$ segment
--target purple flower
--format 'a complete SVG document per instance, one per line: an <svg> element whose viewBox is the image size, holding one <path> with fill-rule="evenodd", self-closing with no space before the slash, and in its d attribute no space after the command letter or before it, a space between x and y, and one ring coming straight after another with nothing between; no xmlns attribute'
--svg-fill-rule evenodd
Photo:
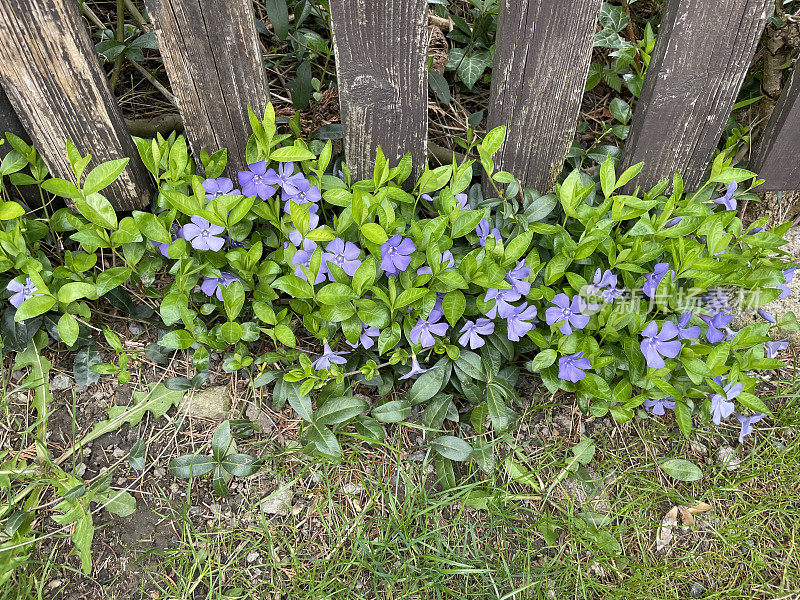
<svg viewBox="0 0 800 600"><path fill-rule="evenodd" d="M569 335L573 332L572 328L581 329L587 325L590 319L589 315L582 314L586 307L586 302L579 296L574 296L571 301L564 293L560 293L553 298L552 302L555 306L546 309L545 313L547 325L552 325L562 322L560 329L561 333L565 335Z"/></svg>
<svg viewBox="0 0 800 600"><path fill-rule="evenodd" d="M523 296L525 296L530 292L531 284L527 279L530 275L530 268L524 265L524 261L520 261L513 269L506 274L505 279L512 285L511 289Z"/></svg>
<svg viewBox="0 0 800 600"><path fill-rule="evenodd" d="M765 227L761 226L757 226L752 229L752 230L748 232L748 235L754 235L761 232L765 231Z"/></svg>
<svg viewBox="0 0 800 600"><path fill-rule="evenodd" d="M701 315L701 317L708 325L708 329L705 335L709 343L717 343L725 339L726 335L723 331L728 329L728 325L732 322L733 318L732 315L725 314L720 312L712 316Z"/></svg>
<svg viewBox="0 0 800 600"><path fill-rule="evenodd" d="M360 343L364 349L368 349L374 346L375 342L373 338L377 338L380 333L379 329L375 327L362 324L362 331L358 341L354 344L353 344L346 340L347 344L356 349Z"/></svg>
<svg viewBox="0 0 800 600"><path fill-rule="evenodd" d="M191 222L183 226L181 232L182 237L191 243L192 247L198 250L208 250L217 251L221 250L225 242L222 237L218 237L225 229L224 227L212 224L204 218L196 215L191 217Z"/></svg>
<svg viewBox="0 0 800 600"><path fill-rule="evenodd" d="M791 288L787 286L792 280L797 267L791 267L786 269L782 272L785 280L783 285L781 285L777 288L781 290L780 298L785 298L789 296L792 292Z"/></svg>
<svg viewBox="0 0 800 600"><path fill-rule="evenodd" d="M778 323L774 315L762 308L759 308L757 311L758 315L762 317L765 320L773 324Z"/></svg>
<svg viewBox="0 0 800 600"><path fill-rule="evenodd" d="M585 370L592 367L588 358L583 357L583 352L581 351L569 356L563 356L559 358L559 370L558 377L563 380L575 383L583 379L586 375Z"/></svg>
<svg viewBox="0 0 800 600"><path fill-rule="evenodd" d="M304 242L313 240L308 240L299 230L293 229L288 236L292 244L299 248L304 245ZM319 216L313 213L309 215L309 227L308 232L316 229L319 223ZM314 243L315 247L316 243Z"/></svg>
<svg viewBox="0 0 800 600"><path fill-rule="evenodd" d="M344 358L345 352L340 352L332 351L326 341L324 344L323 354L321 356L311 363L315 370L329 369L333 363L341 365L347 363L346 358Z"/></svg>
<svg viewBox="0 0 800 600"><path fill-rule="evenodd" d="M674 410L675 404L673 397L671 397L648 399L644 401L644 407L655 415L661 416L665 416L665 409Z"/></svg>
<svg viewBox="0 0 800 600"><path fill-rule="evenodd" d="M508 303L519 300L521 297L520 293L512 289L501 289L491 288L487 290L484 300L485 303L494 298L495 304L486 315L491 319L495 318L498 314L502 318L506 318L514 312L516 307Z"/></svg>
<svg viewBox="0 0 800 600"><path fill-rule="evenodd" d="M218 300L223 301L223 298L221 288L223 287L227 288L233 281L241 281L239 278L232 274L227 272L221 272L221 277L217 278L203 277L203 282L201 285L201 290L205 295L210 297L216 295Z"/></svg>
<svg viewBox="0 0 800 600"><path fill-rule="evenodd" d="M646 362L648 367L658 369L662 368L666 365L662 357L675 358L680 352L682 346L679 340L669 341L678 336L678 329L676 325L669 321L665 321L662 325L660 333L656 321L651 321L645 328L642 333L643 340L640 345L641 352L645 356Z"/></svg>
<svg viewBox="0 0 800 600"><path fill-rule="evenodd" d="M789 347L789 343L785 339L783 340L766 342L764 345L765 355L766 358L776 358L778 354L784 351Z"/></svg>
<svg viewBox="0 0 800 600"><path fill-rule="evenodd" d="M381 268L387 275L392 276L397 275L407 269L411 262L411 255L416 249L413 241L408 238L403 238L399 233L382 244L380 248L381 254Z"/></svg>
<svg viewBox="0 0 800 600"><path fill-rule="evenodd" d="M654 273L646 274L645 277L645 282L642 288L643 293L649 298L653 298L662 279L669 269L669 264L665 262L655 264Z"/></svg>
<svg viewBox="0 0 800 600"><path fill-rule="evenodd" d="M205 179L202 184L206 194L206 199L214 199L223 195L228 195L241 194L241 190L234 189L232 180L223 176L215 179Z"/></svg>
<svg viewBox="0 0 800 600"><path fill-rule="evenodd" d="M297 204L301 205L311 203L309 210L315 214L318 210L316 203L320 201L322 197L319 188L315 185L311 185L307 179L303 178L297 182L297 191L294 195L284 191L281 198L285 201L284 207L285 213L290 213L290 202L293 201Z"/></svg>
<svg viewBox="0 0 800 600"><path fill-rule="evenodd" d="M766 415L763 413L756 413L750 416L745 416L735 413L736 419L740 422L741 426L739 437L738 439L740 443L743 443L744 438L752 432L752 424L761 421Z"/></svg>
<svg viewBox="0 0 800 600"><path fill-rule="evenodd" d="M248 197L257 196L263 200L270 198L276 193L276 188L269 184L277 177L273 169L266 170L266 162L262 160L248 165L249 171L241 171L237 174L239 182L242 187L242 194Z"/></svg>
<svg viewBox="0 0 800 600"><path fill-rule="evenodd" d="M402 380L410 378L410 377L422 374L430 370L432 368L421 368L418 362L415 354L412 354L412 364L411 369L408 373L404 375L399 377L398 379Z"/></svg>
<svg viewBox="0 0 800 600"><path fill-rule="evenodd" d="M357 258L361 255L361 250L352 242L345 242L339 238L335 238L327 244L325 252L322 253L324 262L336 265L343 269L347 275L352 277L355 273L357 269L363 262ZM328 269L329 280L335 281L329 270Z"/></svg>
<svg viewBox="0 0 800 600"><path fill-rule="evenodd" d="M676 225L681 222L683 217L674 217L665 223L664 228L670 228Z"/></svg>
<svg viewBox="0 0 800 600"><path fill-rule="evenodd" d="M678 333L679 339L695 339L699 338L701 331L699 325L689 326L688 325L693 315L693 311L688 311L681 314L678 324Z"/></svg>
<svg viewBox="0 0 800 600"><path fill-rule="evenodd" d="M743 383L731 383L724 386L724 396L720 394L716 394L712 397L711 404L711 408L712 420L716 425L720 425L722 419L726 419L733 413L735 407L733 401L743 390Z"/></svg>
<svg viewBox="0 0 800 600"><path fill-rule="evenodd" d="M479 241L481 246L485 246L487 237L490 235L494 236L495 240L499 242L502 241L501 232L495 227L490 230L490 222L486 219L482 219L479 223L474 232L478 235Z"/></svg>
<svg viewBox="0 0 800 600"><path fill-rule="evenodd" d="M303 248L297 251L292 258L292 264L296 265L294 274L302 279L307 281L306 275L301 266L311 269L310 262L317 245L312 241L306 240ZM324 256L315 279L314 284L318 284L324 281L328 272Z"/></svg>
<svg viewBox="0 0 800 600"><path fill-rule="evenodd" d="M443 264L447 263L445 268L453 267L455 264L455 260L450 250L446 250L441 253L441 257L440 262ZM417 269L417 276L421 275L426 274L432 275L431 267L427 265L423 265Z"/></svg>
<svg viewBox="0 0 800 600"><path fill-rule="evenodd" d="M434 305L429 314L428 319L430 321L437 321L441 319L444 315L443 310L443 301L445 293L437 292L437 299Z"/></svg>
<svg viewBox="0 0 800 600"><path fill-rule="evenodd" d="M724 206L726 210L736 210L737 206L737 202L735 198L734 199L734 194L738 187L738 185L735 181L728 184L726 194L723 196L712 201L716 203Z"/></svg>
<svg viewBox="0 0 800 600"><path fill-rule="evenodd" d="M306 185L305 189L308 190L308 181L301 172L294 174L294 162L286 162L288 163L279 164L277 173L271 169L266 182L270 184L280 186L284 193L290 196L294 196L299 193L304 181Z"/></svg>
<svg viewBox="0 0 800 600"><path fill-rule="evenodd" d="M597 268L594 275L593 282L580 291L587 299L587 309L592 312L596 312L600 308L600 304L596 298L600 298L605 302L612 302L623 294L623 290L616 288L618 278L609 270L603 271L599 268Z"/></svg>
<svg viewBox="0 0 800 600"><path fill-rule="evenodd" d="M24 284L14 280L11 280L7 285L7 290L15 293L9 298L10 303L16 308L19 308L24 301L34 296L38 289L32 281L30 277L27 277Z"/></svg>
<svg viewBox="0 0 800 600"><path fill-rule="evenodd" d="M168 244L161 242L151 240L151 242L158 250L162 256L169 259L168 253L168 249L171 247L172 243ZM178 224L173 224L171 231L171 236L173 244L176 239L183 239L183 233L182 228L177 225Z"/></svg>
<svg viewBox="0 0 800 600"><path fill-rule="evenodd" d="M410 338L413 343L420 344L424 349L432 346L436 343L433 334L441 337L445 335L449 327L446 323L441 323L435 322L439 319L434 319L429 317L429 319L420 318L414 327L410 330Z"/></svg>
<svg viewBox="0 0 800 600"><path fill-rule="evenodd" d="M457 202L458 208L466 210L471 210L471 207L468 201L468 197L466 193L458 193L460 194L455 194L455 198Z"/></svg>
<svg viewBox="0 0 800 600"><path fill-rule="evenodd" d="M507 336L508 340L514 342L518 341L530 331L533 330L538 321L537 316L537 308L534 306L528 306L527 302L523 302L522 304L515 308L511 314L507 316Z"/></svg>
<svg viewBox="0 0 800 600"><path fill-rule="evenodd" d="M490 335L494 332L495 326L493 322L487 318L478 318L475 322L468 320L460 331L463 335L457 341L465 348L469 343L469 347L473 350L483 346L485 342L480 336Z"/></svg>

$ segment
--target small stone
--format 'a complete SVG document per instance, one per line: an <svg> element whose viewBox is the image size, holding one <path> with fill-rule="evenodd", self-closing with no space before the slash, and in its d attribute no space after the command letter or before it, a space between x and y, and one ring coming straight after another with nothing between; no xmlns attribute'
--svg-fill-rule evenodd
<svg viewBox="0 0 800 600"><path fill-rule="evenodd" d="M50 391L60 391L68 389L73 386L71 378L66 375L62 373L57 373L50 381Z"/></svg>
<svg viewBox="0 0 800 600"><path fill-rule="evenodd" d="M293 492L291 488L286 487L277 490L261 501L261 508L264 513L269 514L283 516L287 515L293 499Z"/></svg>
<svg viewBox="0 0 800 600"><path fill-rule="evenodd" d="M59 579L54 579L48 583L48 587L51 589L55 589L62 585L62 581Z"/></svg>
<svg viewBox="0 0 800 600"><path fill-rule="evenodd" d="M259 407L252 403L248 403L245 410L245 414L249 420L257 424L261 432L267 435L271 434L275 427L275 424L268 414L264 411L260 410Z"/></svg>
<svg viewBox="0 0 800 600"><path fill-rule="evenodd" d="M248 563L252 563L257 561L260 557L260 553L256 551L254 551L247 555L246 559Z"/></svg>
<svg viewBox="0 0 800 600"><path fill-rule="evenodd" d="M689 588L688 593L689 597L694 598L698 598L704 595L706 591L705 587L702 583L698 582L691 582Z"/></svg>
<svg viewBox="0 0 800 600"><path fill-rule="evenodd" d="M191 390L185 394L178 407L178 413L185 414L194 417L216 420L227 418L231 408L231 399L229 391L226 386L214 386L197 391Z"/></svg>
<svg viewBox="0 0 800 600"><path fill-rule="evenodd" d="M424 462L427 455L427 452L424 450L418 450L408 455L408 460L420 463Z"/></svg>
<svg viewBox="0 0 800 600"><path fill-rule="evenodd" d="M80 463L77 467L74 472L77 477L83 477L87 469L87 467L85 463Z"/></svg>
<svg viewBox="0 0 800 600"><path fill-rule="evenodd" d="M717 452L717 463L721 465L731 472L737 470L741 464L741 460L737 457L734 449L729 446L721 446Z"/></svg>
<svg viewBox="0 0 800 600"><path fill-rule="evenodd" d="M693 452L701 456L705 456L708 454L708 450L705 445L696 440L690 440L690 447Z"/></svg>
<svg viewBox="0 0 800 600"><path fill-rule="evenodd" d="M363 492L364 488L360 484L354 483L346 483L342 486L341 490L343 494L359 494Z"/></svg>
<svg viewBox="0 0 800 600"><path fill-rule="evenodd" d="M117 459L123 458L127 453L126 452L126 451L119 447L115 447L112 453L112 456Z"/></svg>
<svg viewBox="0 0 800 600"><path fill-rule="evenodd" d="M128 328L131 335L136 336L141 335L144 331L144 327L138 323L135 322L130 324Z"/></svg>

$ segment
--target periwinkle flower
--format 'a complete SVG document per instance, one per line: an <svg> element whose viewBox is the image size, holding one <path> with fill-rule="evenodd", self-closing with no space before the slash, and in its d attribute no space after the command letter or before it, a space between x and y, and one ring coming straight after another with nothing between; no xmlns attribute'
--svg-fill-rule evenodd
<svg viewBox="0 0 800 600"><path fill-rule="evenodd" d="M764 345L765 357L772 359L776 358L778 354L786 350L789 346L789 342L785 339L783 340L766 342Z"/></svg>
<svg viewBox="0 0 800 600"><path fill-rule="evenodd" d="M777 288L781 290L780 298L786 298L793 292L789 286L794 276L797 267L791 267L782 271L784 278L784 283Z"/></svg>
<svg viewBox="0 0 800 600"><path fill-rule="evenodd" d="M346 343L352 347L357 348L359 344L365 349L369 349L375 345L375 338L379 337L380 331L377 327L362 324L362 330L359 339L356 343L351 343L346 339Z"/></svg>
<svg viewBox="0 0 800 600"><path fill-rule="evenodd" d="M324 344L323 354L311 363L312 367L316 370L327 369L331 368L332 364L337 364L341 365L346 364L347 360L344 358L345 352L339 351L332 351L326 340Z"/></svg>
<svg viewBox="0 0 800 600"><path fill-rule="evenodd" d="M277 173L271 169L267 183L279 186L286 195L293 196L297 195L303 186L307 191L309 182L301 172L294 173L294 162L287 162L279 165Z"/></svg>
<svg viewBox="0 0 800 600"><path fill-rule="evenodd" d="M716 203L724 206L726 210L736 210L737 206L737 202L735 198L734 199L734 194L738 187L738 185L735 181L728 184L726 192L722 197L712 200Z"/></svg>
<svg viewBox="0 0 800 600"><path fill-rule="evenodd" d="M778 323L774 315L768 311L762 308L757 309L757 314L767 321L773 324Z"/></svg>
<svg viewBox="0 0 800 600"><path fill-rule="evenodd" d="M666 222L664 226L664 228L670 228L675 226L681 222L683 218L684 217L674 217Z"/></svg>
<svg viewBox="0 0 800 600"><path fill-rule="evenodd" d="M644 402L644 407L655 415L661 416L665 416L665 409L674 410L675 405L674 398L670 397L663 398L647 399Z"/></svg>
<svg viewBox="0 0 800 600"><path fill-rule="evenodd" d="M582 350L572 355L560 357L558 362L559 366L559 370L558 377L565 381L576 383L583 379L586 375L585 370L592 368L589 359L584 357Z"/></svg>
<svg viewBox="0 0 800 600"><path fill-rule="evenodd" d="M548 325L552 325L561 323L560 330L563 335L570 335L574 329L571 328L581 329L587 325L590 319L589 315L582 314L586 309L586 302L579 296L573 296L571 303L568 296L563 293L559 293L553 298L552 302L555 306L547 308L545 312L545 320Z"/></svg>
<svg viewBox="0 0 800 600"><path fill-rule="evenodd" d="M449 268L455 266L455 260L450 250L446 250L441 253L441 257L440 262L445 265L445 268ZM423 265L418 268L417 273L418 277L420 275L427 274L432 275L432 268L428 265Z"/></svg>
<svg viewBox="0 0 800 600"><path fill-rule="evenodd" d="M444 315L443 310L443 300L446 293L438 292L436 301L428 316L428 320L433 321L437 321L441 319Z"/></svg>
<svg viewBox="0 0 800 600"><path fill-rule="evenodd" d="M191 243L192 247L198 250L205 250L218 251L224 246L225 240L218 235L225 231L224 227L212 224L202 217L196 215L191 217L191 222L183 226L181 232L182 237Z"/></svg>
<svg viewBox="0 0 800 600"><path fill-rule="evenodd" d="M511 285L511 289L518 293L522 296L526 296L530 292L531 284L527 279L530 275L530 268L524 265L524 261L520 261L513 269L506 274L505 278Z"/></svg>
<svg viewBox="0 0 800 600"><path fill-rule="evenodd" d="M24 301L34 296L38 290L37 286L32 281L30 277L27 277L24 284L14 280L10 281L7 285L7 290L13 292L13 294L9 299L10 302L14 307L18 309Z"/></svg>
<svg viewBox="0 0 800 600"><path fill-rule="evenodd" d="M397 378L401 380L407 379L413 376L420 375L432 369L430 368L424 368L420 367L417 359L416 354L412 354L412 363L410 371L404 375Z"/></svg>
<svg viewBox="0 0 800 600"><path fill-rule="evenodd" d="M728 326L733 320L733 316L731 315L720 312L712 316L701 315L701 318L707 323L708 327L706 334L707 341L711 343L717 343L723 341L726 336L725 332L729 329Z"/></svg>
<svg viewBox="0 0 800 600"><path fill-rule="evenodd" d="M519 300L521 297L520 293L512 289L503 289L489 288L484 298L484 302L488 302L492 299L495 299L495 304L486 315L491 319L495 318L498 314L502 318L506 318L514 312L516 307L509 303Z"/></svg>
<svg viewBox="0 0 800 600"><path fill-rule="evenodd" d="M292 201L299 205L308 204L312 204L309 208L310 212L315 213L319 210L316 203L320 201L322 197L319 188L315 185L311 185L307 179L303 178L297 182L297 192L293 194L283 191L282 198L285 202L284 207L285 213L290 213L290 204Z"/></svg>
<svg viewBox="0 0 800 600"><path fill-rule="evenodd" d="M663 278L669 270L669 264L665 262L655 264L653 272L645 275L645 282L642 288L642 292L649 298L653 298L657 290L657 289Z"/></svg>
<svg viewBox="0 0 800 600"><path fill-rule="evenodd" d="M241 194L240 190L234 188L232 180L226 177L220 177L215 179L209 178L204 180L202 184L207 199L214 199L223 195L232 195Z"/></svg>
<svg viewBox="0 0 800 600"><path fill-rule="evenodd" d="M306 240L303 248L294 253L291 263L296 266L294 274L302 279L307 281L306 275L301 266L311 269L310 262L317 245L310 240ZM321 262L320 267L314 282L315 285L324 282L328 273L324 257Z"/></svg>
<svg viewBox="0 0 800 600"><path fill-rule="evenodd" d="M405 238L397 234L382 244L380 248L381 256L381 262L380 267L388 276L395 276L409 268L411 261L411 254L417 249L413 241L409 238Z"/></svg>
<svg viewBox="0 0 800 600"><path fill-rule="evenodd" d="M523 302L522 304L515 308L513 312L506 317L507 321L507 336L508 340L514 342L518 341L530 331L533 330L538 321L537 314L537 308L534 306L528 306L527 302Z"/></svg>
<svg viewBox="0 0 800 600"><path fill-rule="evenodd" d="M765 227L761 226L757 226L752 229L752 230L748 232L748 235L754 235L758 233L762 232L766 230Z"/></svg>
<svg viewBox="0 0 800 600"><path fill-rule="evenodd" d="M488 318L478 318L476 321L468 320L460 331L463 335L458 340L459 344L465 347L469 345L470 349L474 350L483 346L485 342L481 336L491 335L494 331L495 327L494 323Z"/></svg>
<svg viewBox="0 0 800 600"><path fill-rule="evenodd" d="M698 325L688 326L688 325L693 315L693 311L689 311L687 312L683 312L680 317L678 323L678 335L679 339L698 339L702 331Z"/></svg>
<svg viewBox="0 0 800 600"><path fill-rule="evenodd" d="M734 411L735 406L733 400L739 396L743 390L743 384L731 382L724 386L724 395L718 394L714 394L711 401L711 413L713 422L717 425L720 425L722 419L727 419Z"/></svg>
<svg viewBox="0 0 800 600"><path fill-rule="evenodd" d="M216 296L218 300L223 301L222 288L226 288L234 281L242 281L236 276L227 272L221 272L219 278L203 277L203 282L200 287L202 292L207 296Z"/></svg>
<svg viewBox="0 0 800 600"><path fill-rule="evenodd" d="M745 416L735 413L735 417L740 423L741 427L738 439L740 443L743 443L745 437L753 431L752 424L761 421L766 415L763 413L756 413L750 416Z"/></svg>
<svg viewBox="0 0 800 600"><path fill-rule="evenodd" d="M490 222L486 219L482 219L479 223L474 232L478 235L480 245L485 247L487 238L490 235L494 236L496 241L502 241L501 233L496 227L490 229Z"/></svg>
<svg viewBox="0 0 800 600"><path fill-rule="evenodd" d="M335 238L328 243L324 252L322 253L324 262L336 265L343 269L347 275L352 277L362 262L359 258L361 251L353 242L346 242L339 238ZM331 281L335 281L329 270L328 274Z"/></svg>
<svg viewBox="0 0 800 600"><path fill-rule="evenodd" d="M600 303L596 300L599 298L606 302L612 302L623 294L623 290L616 288L618 278L609 270L603 272L601 268L597 268L593 278L593 282L580 291L587 299L587 309L592 312L596 312L600 307Z"/></svg>
<svg viewBox="0 0 800 600"><path fill-rule="evenodd" d="M309 228L306 235L301 234L299 230L294 229L288 234L289 239L294 246L299 248L307 241L311 241L306 237L310 231L316 229L319 223L319 216L312 213L309 216Z"/></svg>
<svg viewBox="0 0 800 600"><path fill-rule="evenodd" d="M410 332L410 338L413 343L420 344L424 349L433 346L435 342L434 334L441 337L445 335L450 327L445 323L436 322L437 320L430 318L428 319L420 318Z"/></svg>
<svg viewBox="0 0 800 600"><path fill-rule="evenodd" d="M239 171L238 176L239 183L242 187L242 194L248 197L254 196L258 196L261 200L265 200L273 196L276 192L276 188L269 183L274 182L277 176L274 169L267 170L266 166L266 162L263 160L248 164L249 171Z"/></svg>
<svg viewBox="0 0 800 600"><path fill-rule="evenodd" d="M458 208L465 210L471 210L471 207L468 201L468 197L466 193L459 193L454 195L457 202Z"/></svg>
<svg viewBox="0 0 800 600"><path fill-rule="evenodd" d="M651 321L645 328L642 333L643 340L640 344L640 349L646 360L647 366L651 368L659 369L665 367L665 362L663 357L674 358L680 353L682 346L680 341L675 339L678 335L678 329L676 325L669 321L664 321L660 333L656 321Z"/></svg>

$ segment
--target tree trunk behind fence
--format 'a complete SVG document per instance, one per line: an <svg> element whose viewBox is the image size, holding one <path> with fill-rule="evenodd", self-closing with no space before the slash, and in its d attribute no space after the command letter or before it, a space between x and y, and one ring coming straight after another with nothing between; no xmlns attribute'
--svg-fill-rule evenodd
<svg viewBox="0 0 800 600"><path fill-rule="evenodd" d="M379 145L393 167L406 152L412 152L415 176L421 171L426 159L427 124L427 18L428 8L426 0L330 0L330 7L344 137L344 145L347 163L357 179L372 177L376 150Z"/></svg>
<svg viewBox="0 0 800 600"><path fill-rule="evenodd" d="M675 171L681 172L686 190L695 190L700 186L750 64L769 12L775 0L731 0L721 3L717 0L668 0L658 33L656 46L649 65L624 152L623 168L644 160L644 167L633 183L649 188L664 179L670 179Z"/></svg>
<svg viewBox="0 0 800 600"><path fill-rule="evenodd" d="M494 159L498 167L511 172L526 185L544 192L551 189L562 169L564 160L573 139L591 57L592 41L602 0L503 0L501 4L494 58L488 124L489 129L504 124L507 128L505 143Z"/></svg>
<svg viewBox="0 0 800 600"><path fill-rule="evenodd" d="M177 100L188 140L198 165L201 147L210 154L221 148L227 148L229 171L235 181L235 172L246 167L245 148L251 133L247 110L249 106L260 119L270 97L256 31L253 8L251 0L146 0L146 6L153 19L161 53L173 92Z"/></svg>
<svg viewBox="0 0 800 600"><path fill-rule="evenodd" d="M90 37L74 0L0 0L0 79L16 112L53 175L74 181L66 152L66 141L71 140L82 154L91 153L94 157L87 170L103 161L125 157L131 157L129 165L118 179L103 192L117 209L127 210L144 207L150 202L150 178L139 158L97 57Z"/></svg>
<svg viewBox="0 0 800 600"><path fill-rule="evenodd" d="M761 191L776 190L800 190L800 66L795 66L791 79L785 87L768 123L759 139L750 162L750 168L765 179L765 183L757 189Z"/></svg>

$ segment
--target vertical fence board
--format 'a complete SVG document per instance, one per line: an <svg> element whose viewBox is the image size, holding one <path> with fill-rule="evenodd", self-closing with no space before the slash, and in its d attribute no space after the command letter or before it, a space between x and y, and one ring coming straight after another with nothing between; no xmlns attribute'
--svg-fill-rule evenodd
<svg viewBox="0 0 800 600"><path fill-rule="evenodd" d="M371 178L377 146L381 147L388 160L394 165L407 151L412 153L415 174L420 172L425 163L427 131L427 0L330 0L331 19L344 135L344 145L347 164L357 178Z"/></svg>
<svg viewBox="0 0 800 600"><path fill-rule="evenodd" d="M154 22L161 55L176 98L190 145L198 163L201 148L211 153L221 148L228 148L228 167L233 171L246 167L245 148L251 133L247 110L248 106L261 118L269 98L269 91L256 31L253 8L251 0L146 0L145 4Z"/></svg>
<svg viewBox="0 0 800 600"><path fill-rule="evenodd" d="M774 190L800 190L800 66L795 66L792 76L782 93L772 115L758 141L750 162L751 168L765 179L765 183L757 189L765 191Z"/></svg>
<svg viewBox="0 0 800 600"><path fill-rule="evenodd" d="M22 123L53 174L68 179L74 179L66 154L66 140L72 141L81 153L94 155L90 167L102 161L125 157L131 157L129 165L122 174L103 194L119 209L141 208L150 202L149 176L142 164L105 77L87 30L73 0L0 0L0 80Z"/></svg>
<svg viewBox="0 0 800 600"><path fill-rule="evenodd" d="M489 129L504 124L507 128L506 140L495 160L499 168L510 171L526 185L544 191L552 187L562 169L564 160L572 141L591 57L594 33L601 4L599 0L504 0L500 4L498 34L495 49L488 122Z"/></svg>
<svg viewBox="0 0 800 600"><path fill-rule="evenodd" d="M636 182L647 188L661 180L670 178L675 171L681 172L687 189L697 189L701 183L751 62L769 11L774 5L774 0L728 0L722 5L716 0L668 0L658 34L656 46L650 63L624 152L623 167L643 161L644 167Z"/></svg>

